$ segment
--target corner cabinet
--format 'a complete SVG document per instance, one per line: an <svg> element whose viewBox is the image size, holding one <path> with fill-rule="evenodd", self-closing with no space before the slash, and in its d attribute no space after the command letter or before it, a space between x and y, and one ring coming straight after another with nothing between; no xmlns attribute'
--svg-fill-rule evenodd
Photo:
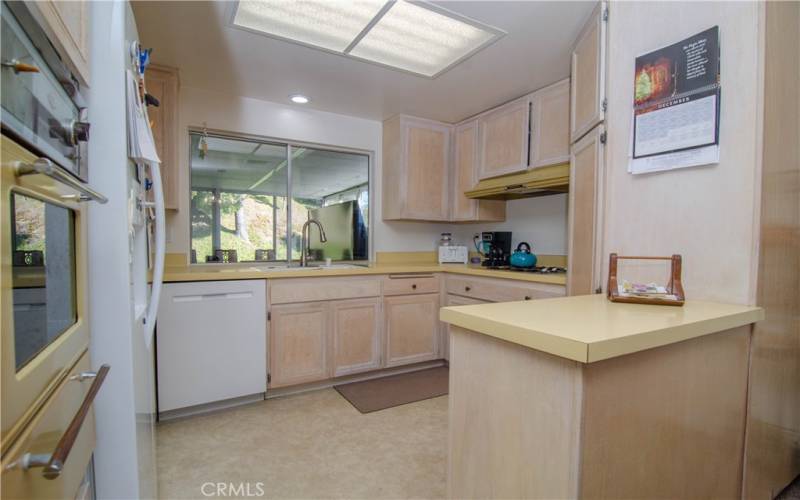
<svg viewBox="0 0 800 500"><path fill-rule="evenodd" d="M449 221L450 213L450 146L452 126L434 121L400 115L383 122L383 207L382 219L389 220Z"/></svg>
<svg viewBox="0 0 800 500"><path fill-rule="evenodd" d="M178 210L178 146L180 142L179 136L178 113L178 98L179 86L178 69L150 64L146 72L146 91L159 101L159 107L152 106L148 107L148 115L150 119L156 150L161 161L162 182L163 184L165 208Z"/></svg>
<svg viewBox="0 0 800 500"><path fill-rule="evenodd" d="M385 355L387 367L438 359L439 330L439 310L440 300L439 293L427 294L384 297Z"/></svg>
<svg viewBox="0 0 800 500"><path fill-rule="evenodd" d="M572 50L571 63L571 72L570 135L572 143L579 139L604 119L606 98L605 91L606 24L608 10L606 2L600 2L583 28Z"/></svg>
<svg viewBox="0 0 800 500"><path fill-rule="evenodd" d="M72 1L62 1L42 0L44 1L26 2L32 13L43 29L59 54L83 85L89 86L90 81L89 40L90 18L90 3L84 0Z"/></svg>
<svg viewBox="0 0 800 500"><path fill-rule="evenodd" d="M570 161L570 79L568 78L537 91L530 95L531 109L530 140L530 168L535 168L564 163Z"/></svg>
<svg viewBox="0 0 800 500"><path fill-rule="evenodd" d="M464 193L474 188L478 180L477 170L478 158L478 127L477 120L472 120L456 126L454 134L454 145L453 180L454 191L451 196L452 203L451 214L451 220L455 222L501 222L505 220L506 214L506 201L480 200L467 198Z"/></svg>
<svg viewBox="0 0 800 500"><path fill-rule="evenodd" d="M529 124L529 101L527 96L494 109L478 117L478 145L479 151L478 176L480 180L528 170Z"/></svg>
<svg viewBox="0 0 800 500"><path fill-rule="evenodd" d="M594 293L601 286L602 256L603 195L604 191L605 173L604 161L605 129L604 125L598 125L572 146L570 165L570 183L568 216L568 240L567 291L568 295L581 295Z"/></svg>

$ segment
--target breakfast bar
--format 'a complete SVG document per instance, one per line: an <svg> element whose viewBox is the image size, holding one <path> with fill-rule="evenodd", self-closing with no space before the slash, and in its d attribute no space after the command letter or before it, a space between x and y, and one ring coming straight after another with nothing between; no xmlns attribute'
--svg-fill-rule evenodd
<svg viewBox="0 0 800 500"><path fill-rule="evenodd" d="M752 324L764 318L762 308L691 300L681 307L612 303L600 294L527 301L442 308L440 318L451 326L448 491L449 498L509 498L740 497L748 380L748 363Z"/></svg>

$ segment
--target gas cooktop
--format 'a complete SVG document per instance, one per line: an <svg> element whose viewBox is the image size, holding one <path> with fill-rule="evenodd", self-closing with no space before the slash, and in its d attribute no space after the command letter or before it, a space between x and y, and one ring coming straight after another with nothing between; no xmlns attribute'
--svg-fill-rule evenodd
<svg viewBox="0 0 800 500"><path fill-rule="evenodd" d="M524 272L540 274L549 274L566 273L566 268L561 267L547 266L538 266L526 268L516 267L508 265L502 265L500 266L484 266L489 269L498 270L509 270L517 272Z"/></svg>

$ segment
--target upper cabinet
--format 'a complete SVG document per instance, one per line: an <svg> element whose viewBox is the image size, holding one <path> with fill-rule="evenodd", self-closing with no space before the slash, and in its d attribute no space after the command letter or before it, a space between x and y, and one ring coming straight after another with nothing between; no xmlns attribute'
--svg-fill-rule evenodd
<svg viewBox="0 0 800 500"><path fill-rule="evenodd" d="M568 213L568 258L567 291L568 295L582 295L594 293L601 287L601 273L603 264L601 243L602 239L604 179L604 160L605 128L601 123L572 146L570 166L570 183Z"/></svg>
<svg viewBox="0 0 800 500"><path fill-rule="evenodd" d="M606 101L605 92L605 51L607 8L606 2L599 2L587 23L582 30L573 48L571 66L571 95L570 118L571 126L570 131L571 141L575 142L604 119L605 105Z"/></svg>
<svg viewBox="0 0 800 500"><path fill-rule="evenodd" d="M570 132L569 127L570 91L570 79L568 78L557 83L537 91L530 96L531 108L530 143L530 168L534 168L568 162L570 158Z"/></svg>
<svg viewBox="0 0 800 500"><path fill-rule="evenodd" d="M37 19L60 55L83 85L89 85L90 80L89 47L90 6L88 1L63 1L44 0L33 2L26 2L32 13Z"/></svg>
<svg viewBox="0 0 800 500"><path fill-rule="evenodd" d="M527 97L523 97L478 116L479 159L478 170L479 180L527 170L528 164L529 126L529 101Z"/></svg>
<svg viewBox="0 0 800 500"><path fill-rule="evenodd" d="M473 189L477 183L478 143L478 129L477 120L472 120L456 126L454 136L454 144L453 181L454 191L451 196L452 202L451 220L457 222L478 222L505 221L506 206L504 201L479 200L467 198L465 192Z"/></svg>
<svg viewBox="0 0 800 500"><path fill-rule="evenodd" d="M177 69L152 64L147 67L146 76L146 86L147 92L159 101L159 106L151 106L147 108L157 153L161 161L161 169L165 208L178 210L178 146L179 142L178 121L178 96L179 82Z"/></svg>
<svg viewBox="0 0 800 500"><path fill-rule="evenodd" d="M383 122L383 220L407 220L448 221L450 209L450 146L452 126L438 122L401 115Z"/></svg>

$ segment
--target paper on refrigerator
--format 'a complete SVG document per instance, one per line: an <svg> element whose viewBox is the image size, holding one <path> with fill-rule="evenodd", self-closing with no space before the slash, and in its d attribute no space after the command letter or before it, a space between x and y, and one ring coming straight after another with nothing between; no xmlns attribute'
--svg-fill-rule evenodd
<svg viewBox="0 0 800 500"><path fill-rule="evenodd" d="M140 95L136 78L131 70L126 70L126 107L128 127L128 154L131 159L138 162L153 163L160 163L151 130L148 122L145 108Z"/></svg>

